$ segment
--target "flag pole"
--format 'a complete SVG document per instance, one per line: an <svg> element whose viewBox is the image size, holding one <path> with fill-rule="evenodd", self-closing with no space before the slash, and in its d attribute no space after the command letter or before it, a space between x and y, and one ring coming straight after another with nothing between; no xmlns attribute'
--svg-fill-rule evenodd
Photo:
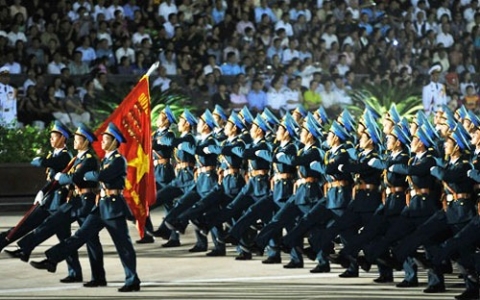
<svg viewBox="0 0 480 300"><path fill-rule="evenodd" d="M156 70L157 70L160 65L160 62L158 61L154 63L153 63L151 67L148 70L144 76L150 77L151 74Z"/></svg>

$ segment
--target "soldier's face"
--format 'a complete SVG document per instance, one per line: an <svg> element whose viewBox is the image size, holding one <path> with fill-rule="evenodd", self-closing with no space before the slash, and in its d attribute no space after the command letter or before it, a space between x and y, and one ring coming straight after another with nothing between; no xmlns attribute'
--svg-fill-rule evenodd
<svg viewBox="0 0 480 300"><path fill-rule="evenodd" d="M478 129L476 129L473 134L472 136L471 143L471 144L476 146L477 145L480 143L480 130Z"/></svg>
<svg viewBox="0 0 480 300"><path fill-rule="evenodd" d="M52 148L61 148L64 146L65 142L65 137L61 134L57 132L51 132L50 135L50 143Z"/></svg>
<svg viewBox="0 0 480 300"><path fill-rule="evenodd" d="M387 144L386 146L387 150L392 151L396 148L395 147L397 140L394 135L388 135L387 138Z"/></svg>
<svg viewBox="0 0 480 300"><path fill-rule="evenodd" d="M231 122L227 122L225 126L225 134L230 137L234 135L234 126Z"/></svg>
<svg viewBox="0 0 480 300"><path fill-rule="evenodd" d="M454 151L455 145L454 141L450 138L449 138L444 142L445 154L447 155L451 155Z"/></svg>
<svg viewBox="0 0 480 300"><path fill-rule="evenodd" d="M163 113L160 113L157 119L156 125L160 128L165 127L167 127L169 123L168 119L165 113L161 112Z"/></svg>
<svg viewBox="0 0 480 300"><path fill-rule="evenodd" d="M371 139L369 137L366 133L363 133L359 141L360 148L365 149L369 147L372 143Z"/></svg>
<svg viewBox="0 0 480 300"><path fill-rule="evenodd" d="M389 120L384 120L383 125L383 131L385 134L389 134L392 131L393 127L393 123Z"/></svg>
<svg viewBox="0 0 480 300"><path fill-rule="evenodd" d="M108 134L103 134L101 144L102 150L107 151L112 151L113 145L115 142L114 138Z"/></svg>
<svg viewBox="0 0 480 300"><path fill-rule="evenodd" d="M278 126L278 128L276 132L276 139L279 141L283 141L285 138L285 130L283 126Z"/></svg>
<svg viewBox="0 0 480 300"><path fill-rule="evenodd" d="M88 147L87 139L84 137L80 135L76 134L74 137L74 141L73 145L75 150L77 150L82 151L87 149Z"/></svg>

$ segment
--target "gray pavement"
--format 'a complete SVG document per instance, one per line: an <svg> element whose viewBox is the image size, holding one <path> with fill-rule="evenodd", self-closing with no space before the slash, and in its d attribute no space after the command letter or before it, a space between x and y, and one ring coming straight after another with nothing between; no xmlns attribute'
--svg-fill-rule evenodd
<svg viewBox="0 0 480 300"><path fill-rule="evenodd" d="M111 239L105 230L101 232L101 240L105 253L105 267L107 274L108 286L101 288L84 288L81 283L63 284L58 280L66 276L66 266L64 262L58 266L56 274L32 268L29 264L10 258L4 253L0 253L0 299L118 299L124 297L132 299L309 299L452 299L463 291L462 281L457 278L457 273L446 276L447 292L440 294L425 294L421 292L426 286L426 272L420 271L420 288L400 289L391 284L376 284L371 281L378 276L375 267L368 273L361 272L359 278L343 279L337 276L344 270L334 264L331 273L321 274L312 274L308 271L314 267L315 263L306 259L305 268L288 270L279 265L261 265L262 257L255 257L250 261L234 261L235 249L230 245L226 257L206 257L204 253L190 253L186 251L194 244L194 234L189 226L185 235L181 236L182 247L165 249L160 247L162 240L158 238L153 244L136 245L138 273L142 281L141 291L136 293L118 293L117 288L123 285L124 273ZM0 214L0 230L4 230L14 225L21 217L22 213ZM56 238L51 238L37 248L31 256L31 260L43 260L45 251L57 242ZM80 254L85 281L89 280L89 265L85 247L81 247ZM162 211L154 211L153 216L154 223L159 223L162 218ZM133 240L139 239L134 224L130 224L130 232ZM395 272L395 281L399 283L402 279L402 272ZM283 262L288 263L288 255L283 255ZM14 243L6 249L16 248ZM79 226L75 225L74 230Z"/></svg>

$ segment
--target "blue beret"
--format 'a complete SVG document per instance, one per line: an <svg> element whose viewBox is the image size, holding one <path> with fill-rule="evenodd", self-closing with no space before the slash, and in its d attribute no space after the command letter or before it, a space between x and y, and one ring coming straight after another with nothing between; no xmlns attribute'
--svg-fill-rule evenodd
<svg viewBox="0 0 480 300"><path fill-rule="evenodd" d="M195 126L198 122L198 121L192 113L187 109L185 109L181 116L184 119L192 126Z"/></svg>
<svg viewBox="0 0 480 300"><path fill-rule="evenodd" d="M462 130L462 126L460 122L457 127L453 130L450 136L456 143L459 147L460 149L465 150L470 150L470 138L466 136L465 137L466 131Z"/></svg>
<svg viewBox="0 0 480 300"><path fill-rule="evenodd" d="M396 125L395 125L391 133L390 133L391 135L396 137L401 143L405 145L409 145L411 142L410 136L406 134L406 133L400 126Z"/></svg>
<svg viewBox="0 0 480 300"><path fill-rule="evenodd" d="M167 117L168 121L169 119L170 124L176 124L177 122L177 121L173 112L169 106L167 105L164 109L163 111Z"/></svg>
<svg viewBox="0 0 480 300"><path fill-rule="evenodd" d="M209 128L210 126L210 129L215 129L213 128L218 127L218 125L213 116L211 112L207 109L201 116L200 119L202 119Z"/></svg>
<svg viewBox="0 0 480 300"><path fill-rule="evenodd" d="M91 129L89 128L84 124L80 124L75 133L77 135L83 136L85 138L91 143L97 140L97 138Z"/></svg>
<svg viewBox="0 0 480 300"><path fill-rule="evenodd" d="M252 114L251 113L248 109L245 105L239 113L239 115L244 121L244 123L248 124L252 124L254 119Z"/></svg>
<svg viewBox="0 0 480 300"><path fill-rule="evenodd" d="M216 104L214 109L213 114L215 114L219 116L220 116L221 119L225 121L228 119L227 115L223 108L220 105Z"/></svg>
<svg viewBox="0 0 480 300"><path fill-rule="evenodd" d="M350 137L348 133L343 126L341 126L338 122L334 121L331 126L330 128L330 132L331 132L337 136L343 141L346 141Z"/></svg>
<svg viewBox="0 0 480 300"><path fill-rule="evenodd" d="M114 123L110 122L105 132L104 133L112 136L120 143L125 143L126 141L125 137L123 135L116 125Z"/></svg>
<svg viewBox="0 0 480 300"><path fill-rule="evenodd" d="M417 129L416 135L425 146L426 147L428 148L433 146L434 144L434 142L431 137L426 131L424 126L422 126Z"/></svg>
<svg viewBox="0 0 480 300"><path fill-rule="evenodd" d="M53 125L50 131L51 132L57 132L61 134L66 138L70 138L71 134L70 130L62 123L60 121L56 120Z"/></svg>
<svg viewBox="0 0 480 300"><path fill-rule="evenodd" d="M259 113L254 120L253 123L254 124L256 125L265 132L269 131L273 131L271 127L268 124L261 116Z"/></svg>
<svg viewBox="0 0 480 300"><path fill-rule="evenodd" d="M230 122L235 125L235 126L241 130L245 129L245 125L242 120L241 120L236 112L232 111L228 120Z"/></svg>
<svg viewBox="0 0 480 300"><path fill-rule="evenodd" d="M267 108L265 108L262 113L261 115L271 126L278 125L280 122L276 116Z"/></svg>

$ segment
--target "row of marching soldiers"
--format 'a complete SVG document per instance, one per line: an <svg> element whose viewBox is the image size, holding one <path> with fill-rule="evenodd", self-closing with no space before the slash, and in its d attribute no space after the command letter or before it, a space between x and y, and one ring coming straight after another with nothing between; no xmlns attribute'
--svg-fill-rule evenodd
<svg viewBox="0 0 480 300"><path fill-rule="evenodd" d="M281 264L281 251L289 253L290 261L283 268L304 268L303 255L318 262L312 273L330 272L330 263L338 263L347 269L339 277L359 277L359 267L368 272L372 264L378 264L379 277L374 280L378 284L393 282L393 269L404 270L404 279L395 286L401 288L418 287L417 265L428 269L428 284L424 293L445 292L444 274L452 272L451 259L460 265L466 289L457 299L475 299L479 297L475 252L479 239L477 232L480 223L477 211L477 197L480 192L480 166L476 156L480 151L480 118L463 107L453 114L446 106L436 112L432 123L421 110L410 123L401 117L394 104L383 119L372 109L367 107L357 123L346 109L332 123L321 108L312 114L299 107L279 120L268 109L254 118L246 108L229 116L218 106L212 113L208 110L197 119L187 109L178 119L180 136L176 137L169 127L178 121L168 107L158 116L158 130L153 134L154 162L158 186L157 203L151 209L163 204L168 212L157 230L147 221L146 231L169 240L164 247L181 245L178 238L190 223L195 228L196 242L190 252L207 252L207 237L210 232L214 247L206 256L226 256L225 243L237 245L237 260L250 260L253 254L266 255L263 264ZM343 248L335 254L334 245L339 236ZM308 237L308 246L304 248L304 237ZM195 126L197 131L197 138L191 133Z"/></svg>

